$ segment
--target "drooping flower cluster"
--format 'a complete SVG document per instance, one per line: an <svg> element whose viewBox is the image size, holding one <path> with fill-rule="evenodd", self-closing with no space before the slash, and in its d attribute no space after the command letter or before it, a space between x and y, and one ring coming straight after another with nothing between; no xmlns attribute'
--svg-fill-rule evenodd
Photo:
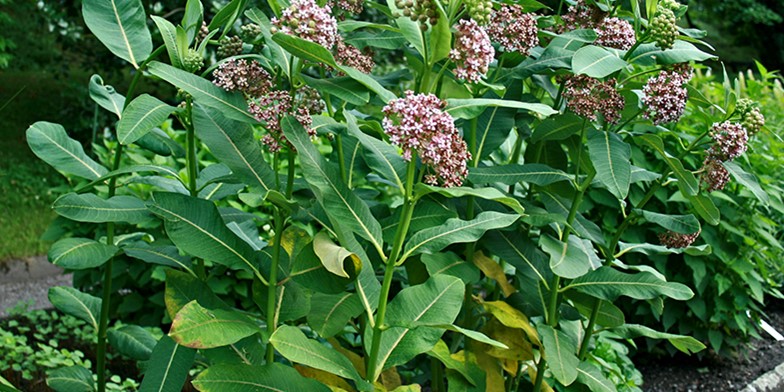
<svg viewBox="0 0 784 392"><path fill-rule="evenodd" d="M492 40L500 44L503 49L510 52L516 51L527 57L530 50L539 44L537 22L533 14L528 13L524 13L522 8L518 5L511 5L503 4L499 10L494 12L491 22L487 27L487 33Z"/></svg>
<svg viewBox="0 0 784 392"><path fill-rule="evenodd" d="M747 149L748 135L746 130L742 125L726 121L722 123L714 123L711 130L710 135L713 139L714 143L708 150L708 155L713 158L720 161L730 161L742 155Z"/></svg>
<svg viewBox="0 0 784 392"><path fill-rule="evenodd" d="M338 63L342 65L353 67L366 74L370 74L375 64L375 63L371 54L364 54L357 48L349 44L347 44L340 38L336 44L336 55L335 57Z"/></svg>
<svg viewBox="0 0 784 392"><path fill-rule="evenodd" d="M615 88L616 81L613 79L603 82L585 75L576 75L568 78L565 83L563 95L566 99L567 107L576 114L591 120L597 120L596 111L600 112L606 121L612 123L617 123L620 117L625 104L624 98L619 94Z"/></svg>
<svg viewBox="0 0 784 392"><path fill-rule="evenodd" d="M252 98L260 97L268 93L272 87L271 77L261 66L256 60L248 61L244 59L231 59L224 62L213 72L214 84L228 91L238 91L243 93Z"/></svg>
<svg viewBox="0 0 784 392"><path fill-rule="evenodd" d="M310 114L317 115L322 113L325 109L325 105L323 101L321 96L317 90L308 86L304 86L297 90L297 94L296 101L299 102L299 105L307 109Z"/></svg>
<svg viewBox="0 0 784 392"><path fill-rule="evenodd" d="M661 244L669 248L686 248L693 244L695 240L700 236L701 230L695 233L687 234L677 233L670 231L664 233L660 233L658 236Z"/></svg>
<svg viewBox="0 0 784 392"><path fill-rule="evenodd" d="M489 66L495 56L495 51L486 32L473 20L468 20L462 19L456 27L455 42L454 47L450 52L449 57L456 64L455 75L458 79L465 80L476 83L487 73Z"/></svg>
<svg viewBox="0 0 784 392"><path fill-rule="evenodd" d="M615 17L610 18L606 18L593 29L597 32L597 37L595 44L615 49L626 50L630 49L636 42L636 35L633 27L628 21Z"/></svg>
<svg viewBox="0 0 784 392"><path fill-rule="evenodd" d="M314 0L293 0L288 8L282 10L280 18L272 18L271 22L276 29L283 33L292 35L318 44L328 49L332 49L338 40L337 20L331 14L331 9L329 6L319 7Z"/></svg>
<svg viewBox="0 0 784 392"><path fill-rule="evenodd" d="M690 77L691 72L686 73L685 69L681 68L677 68L672 71L663 71L656 76L649 79L643 89L644 94L642 101L645 107L645 117L651 120L657 125L677 121L682 115L685 109L688 96L685 86Z"/></svg>
<svg viewBox="0 0 784 392"><path fill-rule="evenodd" d="M293 115L297 120L308 132L309 136L315 136L316 132L312 127L312 118L307 107L302 105L294 105L293 99L288 91L276 90L260 98L249 102L249 111L259 121L263 123L267 133L261 140L268 147L271 152L277 152L282 148L283 144L287 142L283 134L280 122L285 115Z"/></svg>
<svg viewBox="0 0 784 392"><path fill-rule="evenodd" d="M419 156L423 164L428 166L434 171L425 177L426 182L433 185L441 184L446 187L460 186L467 175L467 162L471 156L465 143L454 124L454 119L442 110L447 104L432 94L415 94L411 91L406 91L406 97L392 100L382 109L385 116L383 120L383 126L392 143L402 148L404 159L411 161L415 151Z"/></svg>
<svg viewBox="0 0 784 392"><path fill-rule="evenodd" d="M705 185L706 192L711 192L723 189L730 180L730 175L726 168L723 165L721 161L713 157L709 156L704 160L702 171L700 178L701 182Z"/></svg>

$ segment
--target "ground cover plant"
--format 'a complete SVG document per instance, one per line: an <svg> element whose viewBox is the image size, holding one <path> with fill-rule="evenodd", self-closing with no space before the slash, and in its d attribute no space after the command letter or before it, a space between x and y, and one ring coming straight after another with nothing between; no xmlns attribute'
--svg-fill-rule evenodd
<svg viewBox="0 0 784 392"><path fill-rule="evenodd" d="M681 254L699 259L714 250L699 237L722 220L714 199L731 179L756 193L764 192L742 161L749 139L767 130L759 105L728 89L724 100L711 102L692 85L694 64L713 59L699 32L676 26L686 7L672 0L623 3L600 1L507 4L488 1L414 1L318 3L312 0L270 1L259 10L244 0L231 0L208 19L199 0L188 1L177 20L154 16L150 24L140 1L83 1L84 20L96 38L133 68L134 78L126 91L117 91L95 74L89 85L91 98L118 119L111 136L88 153L57 124L39 121L27 130L27 141L35 154L71 179L74 188L54 201L63 237L49 251L50 261L74 272L75 287L53 287L48 296L57 309L87 321L97 332L96 384L91 369L77 365L50 370L48 386L56 390L105 390L107 342L146 369L139 390L180 391L194 368L198 374L189 383L198 390L476 390L616 390L636 377L623 350L608 355L617 342L641 337L664 340L683 353L700 352L706 346L696 339L629 322L619 307L637 300L653 317L663 317L670 302L692 300L694 289L674 281L655 255ZM164 325L167 333L157 340L142 327L108 334L109 317L147 325ZM145 79L162 80L179 89L177 96L135 95ZM403 50L399 60L376 71L374 58ZM366 6L376 15L371 23L358 17ZM153 350L141 343L156 340Z"/></svg>

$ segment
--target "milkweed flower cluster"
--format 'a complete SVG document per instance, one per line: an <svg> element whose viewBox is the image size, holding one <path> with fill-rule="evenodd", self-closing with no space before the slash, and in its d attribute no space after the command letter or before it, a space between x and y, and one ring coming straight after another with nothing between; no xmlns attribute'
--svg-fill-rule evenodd
<svg viewBox="0 0 784 392"><path fill-rule="evenodd" d="M450 51L449 58L456 63L455 76L459 79L465 80L476 83L487 73L489 66L495 56L495 51L488 35L474 20L468 20L462 19L456 27L455 41L454 48Z"/></svg>
<svg viewBox="0 0 784 392"><path fill-rule="evenodd" d="M231 59L222 63L213 73L214 78L213 83L217 86L229 91L237 91L246 94L246 96L256 98L264 95L268 93L272 87L271 78L268 72L262 68L260 64L254 60L250 62L244 59Z"/></svg>
<svg viewBox="0 0 784 392"><path fill-rule="evenodd" d="M360 14L364 9L364 0L338 0L337 5L338 3L338 8L342 9L350 13L355 14Z"/></svg>
<svg viewBox="0 0 784 392"><path fill-rule="evenodd" d="M249 101L249 112L259 121L263 123L267 133L262 139L262 143L266 145L271 152L276 152L281 150L283 145L287 143L280 124L282 118L288 115L293 115L302 126L307 130L308 134L312 137L316 135L316 131L312 127L312 118L307 106L303 105L295 105L293 98L288 91L276 90L258 99Z"/></svg>
<svg viewBox="0 0 784 392"><path fill-rule="evenodd" d="M703 163L702 173L700 179L705 186L706 191L711 192L723 189L730 180L730 175L727 169L723 165L721 161L710 156L708 156Z"/></svg>
<svg viewBox="0 0 784 392"><path fill-rule="evenodd" d="M349 44L347 44L340 38L336 44L336 59L339 64L355 68L361 72L369 75L375 65L372 55L363 53L357 48Z"/></svg>
<svg viewBox="0 0 784 392"><path fill-rule="evenodd" d="M701 180L708 192L711 192L723 189L729 181L729 174L722 162L730 161L740 156L747 150L748 134L746 130L742 125L725 121L726 122L713 124L710 134L715 143L707 150L707 156L703 164Z"/></svg>
<svg viewBox="0 0 784 392"><path fill-rule="evenodd" d="M563 94L568 108L577 115L584 117L593 121L597 119L596 112L600 112L606 121L612 123L617 123L621 116L621 112L625 105L625 101L615 88L616 81L613 79L603 82L585 75L576 75L568 78L565 83Z"/></svg>
<svg viewBox="0 0 784 392"><path fill-rule="evenodd" d="M656 125L677 121L682 115L686 107L686 103L688 99L688 93L685 86L691 77L691 71L681 67L676 68L671 71L663 71L656 76L649 79L643 89L643 95L642 102L645 107L645 111L644 116L652 121Z"/></svg>
<svg viewBox="0 0 784 392"><path fill-rule="evenodd" d="M596 27L604 20L606 13L602 11L597 7L586 4L585 0L578 0L574 5L570 6L565 14L561 17L564 24L560 31L561 32L579 29L592 29Z"/></svg>
<svg viewBox="0 0 784 392"><path fill-rule="evenodd" d="M466 144L454 124L454 119L448 114L443 111L446 103L432 94L416 94L411 91L407 91L405 97L392 100L382 109L385 116L383 120L383 126L392 143L402 148L404 159L408 161L412 159L414 152L418 153L423 164L428 166L434 171L425 176L425 182L434 185L441 184L445 187L461 186L467 174L467 162L471 157Z"/></svg>
<svg viewBox="0 0 784 392"><path fill-rule="evenodd" d="M276 29L283 33L296 36L303 39L316 43L328 49L332 49L338 40L339 36L337 28L337 21L331 14L331 9L329 6L319 7L314 0L293 0L288 8L282 10L280 18L272 18L271 22Z"/></svg>
<svg viewBox="0 0 784 392"><path fill-rule="evenodd" d="M539 43L537 22L533 14L528 13L524 13L522 8L518 5L511 5L503 4L499 10L494 12L493 16L490 23L487 27L487 33L492 40L499 43L503 50L510 51L517 51L526 57L532 48L536 47Z"/></svg>
<svg viewBox="0 0 784 392"><path fill-rule="evenodd" d="M611 48L623 50L627 50L634 46L636 42L636 35L633 27L628 21L615 17L610 18L606 18L593 29L597 32L597 37L595 44Z"/></svg>
<svg viewBox="0 0 784 392"><path fill-rule="evenodd" d="M700 236L701 230L695 233L687 234L677 233L670 231L664 233L660 233L658 236L661 244L669 248L686 248L693 244L695 240Z"/></svg>

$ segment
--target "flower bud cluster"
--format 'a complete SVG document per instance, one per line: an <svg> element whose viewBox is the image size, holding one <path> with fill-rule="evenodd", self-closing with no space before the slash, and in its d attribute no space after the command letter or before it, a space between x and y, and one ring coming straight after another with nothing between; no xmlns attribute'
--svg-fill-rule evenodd
<svg viewBox="0 0 784 392"><path fill-rule="evenodd" d="M383 120L383 126L392 143L402 148L404 159L410 161L416 151L423 164L429 166L434 171L425 177L425 182L434 185L440 184L446 187L460 186L467 175L467 162L471 156L465 143L454 124L454 119L442 110L447 104L432 94L416 94L411 91L406 91L406 97L392 100L382 109L385 116Z"/></svg>
<svg viewBox="0 0 784 392"><path fill-rule="evenodd" d="M352 67L358 69L361 73L370 74L375 64L372 54L364 54L357 48L349 44L347 44L341 39L339 39L336 45L336 59L339 64Z"/></svg>
<svg viewBox="0 0 784 392"><path fill-rule="evenodd" d="M490 23L486 29L489 36L492 40L500 44L503 50L512 52L516 51L525 56L527 56L532 48L536 47L539 43L537 21L533 14L528 13L524 13L522 8L518 5L511 5L503 4L499 10L494 12L493 16Z"/></svg>
<svg viewBox="0 0 784 392"><path fill-rule="evenodd" d="M193 49L188 49L187 53L183 61L183 65L185 70L192 73L197 71L204 66L204 61L203 57L197 50Z"/></svg>
<svg viewBox="0 0 784 392"><path fill-rule="evenodd" d="M741 123L751 137L762 129L761 128L765 125L765 118L764 116L757 107L757 103L749 99L740 99L736 105L736 111L741 117Z"/></svg>
<svg viewBox="0 0 784 392"><path fill-rule="evenodd" d="M594 44L622 50L627 50L634 46L636 42L636 35L633 27L628 21L615 17L610 18L606 18L594 28L597 34L597 38Z"/></svg>
<svg viewBox="0 0 784 392"><path fill-rule="evenodd" d="M273 33L277 31L295 36L318 44L328 49L332 49L338 40L339 36L337 28L337 21L331 14L331 9L329 6L319 7L314 0L293 0L288 8L282 10L280 18L272 18L271 22L273 26Z"/></svg>
<svg viewBox="0 0 784 392"><path fill-rule="evenodd" d="M254 60L250 62L244 59L231 59L224 62L213 72L214 84L228 91L238 91L243 93L252 98L260 97L268 93L272 87L271 77L267 71L263 69L259 63Z"/></svg>
<svg viewBox="0 0 784 392"><path fill-rule="evenodd" d="M243 42L241 38L237 36L230 37L225 37L219 41L220 43L216 53L218 58L225 58L242 54L243 50Z"/></svg>
<svg viewBox="0 0 784 392"><path fill-rule="evenodd" d="M714 143L707 151L709 156L720 161L730 161L742 155L747 149L748 135L746 129L739 124L726 121L722 123L714 123L711 130L710 135L713 139Z"/></svg>
<svg viewBox="0 0 784 392"><path fill-rule="evenodd" d="M293 115L297 120L307 131L310 136L316 136L316 131L312 127L312 118L308 109L306 106L295 106L292 97L288 91L279 90L275 90L258 99L249 101L249 112L259 121L263 123L267 133L262 139L262 143L266 145L271 152L276 152L281 150L284 144L288 145L291 148L283 134L280 122L282 118L288 115Z"/></svg>
<svg viewBox="0 0 784 392"><path fill-rule="evenodd" d="M402 10L403 15L410 18L411 20L419 23L420 27L424 32L428 27L427 22L434 26L438 23L439 17L438 7L435 0L396 0L396 4L397 8Z"/></svg>
<svg viewBox="0 0 784 392"><path fill-rule="evenodd" d="M479 81L487 72L490 64L494 57L495 51L488 35L473 19L464 19L459 21L456 27L455 40L454 48L450 51L449 58L456 64L455 75L458 79L465 80L475 83Z"/></svg>
<svg viewBox="0 0 784 392"><path fill-rule="evenodd" d="M621 116L621 112L625 105L625 101L615 88L616 81L613 79L603 82L585 75L576 75L568 78L565 83L563 95L566 100L567 106L571 111L578 115L593 121L597 119L596 112L600 112L606 121L610 123L617 123Z"/></svg>
<svg viewBox="0 0 784 392"><path fill-rule="evenodd" d="M665 50L672 48L679 34L676 23L676 16L672 9L660 6L655 15L650 22L649 29L649 34L658 47Z"/></svg>
<svg viewBox="0 0 784 392"><path fill-rule="evenodd" d="M493 5L492 1L488 0L465 0L466 7L467 7L470 18L476 21L480 25L486 25L491 22L491 17L493 13Z"/></svg>
<svg viewBox="0 0 784 392"><path fill-rule="evenodd" d="M198 35L198 41L201 42L209 35L210 31L206 22L202 22Z"/></svg>
<svg viewBox="0 0 784 392"><path fill-rule="evenodd" d="M695 240L700 236L701 230L695 233L687 234L677 233L670 231L664 233L660 233L658 236L661 244L669 248L686 248L693 244Z"/></svg>
<svg viewBox="0 0 784 392"><path fill-rule="evenodd" d="M656 125L677 121L682 115L686 107L686 103L688 98L688 93L685 86L690 77L691 72L686 72L684 68L677 68L671 71L663 71L656 76L649 79L643 89L643 94L642 102L645 107L645 111L644 116L652 121Z"/></svg>
<svg viewBox="0 0 784 392"><path fill-rule="evenodd" d="M254 42L257 37L262 33L262 29L260 25L253 23L248 24L241 26L241 35L243 40L247 42Z"/></svg>
<svg viewBox="0 0 784 392"><path fill-rule="evenodd" d="M304 86L297 90L297 101L300 106L306 108L310 114L317 115L322 113L325 109L325 105L323 101L321 96L317 90L308 86Z"/></svg>

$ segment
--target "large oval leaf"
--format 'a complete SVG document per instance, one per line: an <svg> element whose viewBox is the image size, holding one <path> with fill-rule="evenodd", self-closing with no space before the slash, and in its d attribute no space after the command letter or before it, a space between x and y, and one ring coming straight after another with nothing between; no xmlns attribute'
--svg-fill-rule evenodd
<svg viewBox="0 0 784 392"><path fill-rule="evenodd" d="M122 118L122 113L125 103L125 97L117 92L112 85L105 85L103 80L99 75L95 74L91 76L89 83L89 94L92 100L108 111L114 113L118 118Z"/></svg>
<svg viewBox="0 0 784 392"><path fill-rule="evenodd" d="M546 165L537 163L530 163L521 165L502 165L486 167L470 168L468 178L473 184L494 183L499 183L507 185L513 185L523 182L544 186L563 181L570 181L572 176L560 170L552 168Z"/></svg>
<svg viewBox="0 0 784 392"><path fill-rule="evenodd" d="M164 245L148 244L143 241L138 241L127 245L122 246L123 251L126 255L149 263L167 266L176 268L180 268L195 276L195 274L191 268L192 264L191 257L180 255L177 247L169 245Z"/></svg>
<svg viewBox="0 0 784 392"><path fill-rule="evenodd" d="M590 45L582 48L576 51L572 60L572 69L574 74L578 75L583 74L595 78L603 78L624 68L628 64L616 54L599 46Z"/></svg>
<svg viewBox="0 0 784 392"><path fill-rule="evenodd" d="M108 338L111 346L120 353L134 359L142 361L149 360L157 341L148 330L136 325L129 325L116 329L108 330Z"/></svg>
<svg viewBox="0 0 784 392"><path fill-rule="evenodd" d="M169 336L163 335L155 346L153 350L143 379L138 392L177 392L181 391L187 378L195 357L196 350L176 344Z"/></svg>
<svg viewBox="0 0 784 392"><path fill-rule="evenodd" d="M77 270L93 268L100 266L113 257L119 249L113 245L107 245L90 239L82 238L66 238L58 241L52 245L48 254L49 261L54 264L63 268Z"/></svg>
<svg viewBox="0 0 784 392"><path fill-rule="evenodd" d="M146 14L141 0L82 0L82 10L85 23L90 30L113 54L129 62L136 68L152 53L152 43L151 36L146 23Z"/></svg>
<svg viewBox="0 0 784 392"><path fill-rule="evenodd" d="M149 211L143 201L135 197L129 196L117 196L107 199L103 199L94 194L84 194L68 193L58 198L53 205L53 209L60 215L75 221L84 222L100 223L107 222L120 222L139 223L151 218Z"/></svg>
<svg viewBox="0 0 784 392"><path fill-rule="evenodd" d="M72 287L51 287L48 292L48 298L54 307L67 314L83 320L90 324L97 332L98 329L98 318L100 314L102 299L82 292Z"/></svg>
<svg viewBox="0 0 784 392"><path fill-rule="evenodd" d="M190 348L202 349L220 347L235 343L242 339L260 332L261 328L248 317L236 311L225 309L208 309L203 307L196 301L192 301L181 308L173 320L169 335L179 344Z"/></svg>
<svg viewBox="0 0 784 392"><path fill-rule="evenodd" d="M643 210L638 210L647 221L658 225L666 229L677 233L688 234L696 233L700 231L700 225L698 220L692 215L673 215L657 213Z"/></svg>
<svg viewBox="0 0 784 392"><path fill-rule="evenodd" d="M596 171L596 179L603 185L618 199L623 200L628 196L631 179L631 147L626 143L616 133L598 131L591 133L588 139L588 147L589 155Z"/></svg>
<svg viewBox="0 0 784 392"><path fill-rule="evenodd" d="M28 144L35 155L56 169L67 174L72 174L90 180L98 179L108 173L107 169L86 155L81 144L68 136L65 130L61 125L47 122L35 122L26 132L26 137Z"/></svg>
<svg viewBox="0 0 784 392"><path fill-rule="evenodd" d="M343 330L350 320L362 313L363 307L357 294L353 293L331 294L326 294L315 292L311 298L311 310L307 316L307 322L316 333L323 338L328 338L333 336Z"/></svg>
<svg viewBox="0 0 784 392"><path fill-rule="evenodd" d="M538 325L538 331L543 345L545 358L554 377L563 385L567 386L574 382L578 376L578 366L580 362L576 355L576 343L566 334L548 325Z"/></svg>
<svg viewBox="0 0 784 392"><path fill-rule="evenodd" d="M575 236L570 236L566 243L558 240L547 234L540 236L540 244L542 248L550 257L550 267L553 272L559 276L569 279L574 279L584 275L590 271L592 266L589 257L581 243L581 240Z"/></svg>
<svg viewBox="0 0 784 392"><path fill-rule="evenodd" d="M678 300L687 300L693 297L693 292L685 285L679 283L663 281L650 272L642 272L634 274L629 274L620 272L611 267L602 267L571 282L562 290L576 289L584 293L613 302L620 296L626 296L636 299L651 299L664 296Z"/></svg>
<svg viewBox="0 0 784 392"><path fill-rule="evenodd" d="M170 114L177 109L147 94L143 94L133 100L123 112L123 115L117 126L117 136L120 143L126 145L133 143L166 120Z"/></svg>
<svg viewBox="0 0 784 392"><path fill-rule="evenodd" d="M559 112L547 105L539 103L532 103L509 100L482 98L473 98L471 99L447 99L447 105L445 111L453 117L457 118L470 119L476 117L488 107L501 107L528 110L543 117L553 115Z"/></svg>
<svg viewBox="0 0 784 392"><path fill-rule="evenodd" d="M670 168L675 176L678 180L678 186L684 196L695 196L699 191L699 184L693 173L685 169L681 161L671 155L665 150L663 141L659 136L651 134L646 134L635 137L635 142L639 145L645 145L653 149L663 158Z"/></svg>
<svg viewBox="0 0 784 392"><path fill-rule="evenodd" d="M58 392L92 392L96 390L92 372L88 369L82 366L69 366L55 369L47 372L46 383L50 388Z"/></svg>
<svg viewBox="0 0 784 392"><path fill-rule="evenodd" d="M312 379L303 377L294 369L277 363L273 363L262 366L242 365L229 365L221 364L212 366L201 373L191 382L197 390L204 392L267 392L271 391L284 392L331 392L330 388Z"/></svg>

